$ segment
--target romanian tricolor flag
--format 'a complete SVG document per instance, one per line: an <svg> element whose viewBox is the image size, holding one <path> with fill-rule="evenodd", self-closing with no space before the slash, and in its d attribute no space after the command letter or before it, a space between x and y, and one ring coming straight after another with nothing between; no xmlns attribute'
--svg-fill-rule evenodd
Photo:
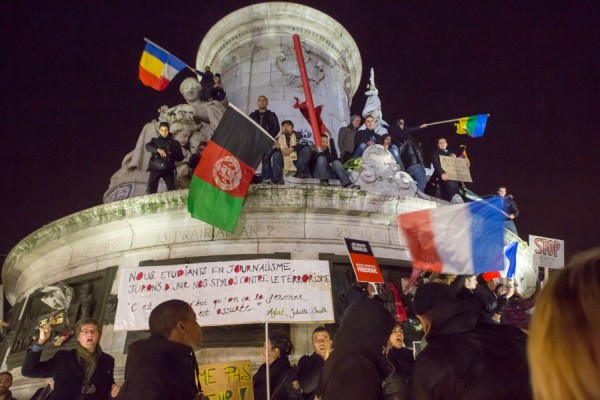
<svg viewBox="0 0 600 400"><path fill-rule="evenodd" d="M249 185L264 153L270 149L274 142L271 136L251 119L230 103L219 124L211 140L207 145L195 170L190 185L188 199L188 210L191 216L228 232L234 233Z"/></svg>
<svg viewBox="0 0 600 400"><path fill-rule="evenodd" d="M147 40L140 62L139 71L139 78L144 85L149 86L159 91L163 91L174 77L178 73L187 66L184 62Z"/></svg>
<svg viewBox="0 0 600 400"><path fill-rule="evenodd" d="M483 114L479 115L473 116L468 117L460 118L455 126L458 128L456 133L461 134L467 134L472 137L479 137L483 136L487 121L488 117L488 114Z"/></svg>

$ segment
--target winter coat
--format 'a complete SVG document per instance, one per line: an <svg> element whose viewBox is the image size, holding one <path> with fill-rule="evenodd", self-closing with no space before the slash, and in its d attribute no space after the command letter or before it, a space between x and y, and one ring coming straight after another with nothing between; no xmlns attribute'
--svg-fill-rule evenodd
<svg viewBox="0 0 600 400"><path fill-rule="evenodd" d="M302 393L297 375L291 365L287 356L282 356L273 361L269 368L270 384L270 400L302 400ZM266 364L263 363L253 378L254 400L267 400L266 375Z"/></svg>
<svg viewBox="0 0 600 400"><path fill-rule="evenodd" d="M180 143L174 139L171 133L166 137L160 136L152 139L145 145L146 151L151 152L151 156L148 167L148 171L158 171L154 166L154 160L161 157L157 151L159 149L164 150L167 154L166 160L168 167L161 172L171 171L175 170L175 162L182 161L184 157Z"/></svg>
<svg viewBox="0 0 600 400"><path fill-rule="evenodd" d="M248 116L252 119L262 127L274 138L276 137L280 130L279 122L277 116L273 111L267 110L263 113L258 110L256 110ZM262 117L262 123L261 120L261 115Z"/></svg>
<svg viewBox="0 0 600 400"><path fill-rule="evenodd" d="M49 399L70 400L78 400L80 398L84 384L84 368L77 356L77 350L60 350L52 357L46 361L40 361L42 351L28 351L21 372L23 376L34 378L45 378L52 377L54 381L54 391L50 394ZM114 358L107 354L101 353L98 360L95 372L90 379L89 386L95 385L95 393L87 394L83 399L90 400L102 400L110 398L111 389L114 382L113 374L114 370Z"/></svg>
<svg viewBox="0 0 600 400"><path fill-rule="evenodd" d="M311 400L315 398L321 374L325 360L319 355L314 352L311 356L305 355L301 357L298 363L297 374L303 394L303 398L306 400Z"/></svg>
<svg viewBox="0 0 600 400"><path fill-rule="evenodd" d="M370 299L354 301L345 312L341 325L335 336L334 348L324 366L318 392L322 400L376 400L382 398L382 382L389 374L386 358L382 351L383 347L387 344L395 324L395 320L379 301Z"/></svg>
<svg viewBox="0 0 600 400"><path fill-rule="evenodd" d="M478 323L481 307L475 299L438 304L432 309L431 328L426 337L428 345L417 357L413 371L413 400L450 400L475 399L498 400L513 399L526 400L531 399L531 393L526 352L526 335L516 327Z"/></svg>
<svg viewBox="0 0 600 400"><path fill-rule="evenodd" d="M197 386L198 367L193 349L189 346L168 340L159 336L152 335L148 338L134 342L129 347L125 370L125 381L119 392L118 400L193 400L200 390L199 383Z"/></svg>

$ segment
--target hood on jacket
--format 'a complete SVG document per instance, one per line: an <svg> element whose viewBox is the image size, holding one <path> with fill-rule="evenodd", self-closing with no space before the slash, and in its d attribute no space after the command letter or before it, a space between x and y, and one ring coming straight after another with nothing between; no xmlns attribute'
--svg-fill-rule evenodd
<svg viewBox="0 0 600 400"><path fill-rule="evenodd" d="M365 299L356 301L345 311L343 320L334 340L334 348L339 349L345 347L353 348L370 356L377 356L381 354L382 347L386 345L394 327L395 321L393 317L378 300Z"/></svg>

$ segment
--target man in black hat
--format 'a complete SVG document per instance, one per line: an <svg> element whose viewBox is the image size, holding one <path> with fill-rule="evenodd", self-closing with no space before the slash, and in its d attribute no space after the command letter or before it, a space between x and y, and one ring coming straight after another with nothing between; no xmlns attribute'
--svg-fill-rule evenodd
<svg viewBox="0 0 600 400"><path fill-rule="evenodd" d="M284 176L286 172L296 170L294 176L300 178L312 178L309 169L309 165L312 155L310 145L305 141L300 133L294 131L294 125L292 121L288 120L284 120L281 124L281 132L273 146L272 150L266 154L263 160L263 171L266 171L267 175L272 174L273 184L284 185Z"/></svg>
<svg viewBox="0 0 600 400"><path fill-rule="evenodd" d="M168 191L176 189L175 182L175 162L183 160L184 157L180 143L174 138L169 129L169 123L165 122L160 122L159 127L159 136L146 144L146 151L152 153L149 163L148 170L150 173L148 184L147 193L152 194L157 192L159 181L162 177L166 185Z"/></svg>
<svg viewBox="0 0 600 400"><path fill-rule="evenodd" d="M481 307L474 298L458 301L449 286L441 283L427 283L417 288L412 305L413 311L421 322L427 343L427 347L417 355L413 371L413 399L417 400L430 399L447 400L476 399L521 399L526 400L532 398L526 353L526 335L514 326L478 323Z"/></svg>

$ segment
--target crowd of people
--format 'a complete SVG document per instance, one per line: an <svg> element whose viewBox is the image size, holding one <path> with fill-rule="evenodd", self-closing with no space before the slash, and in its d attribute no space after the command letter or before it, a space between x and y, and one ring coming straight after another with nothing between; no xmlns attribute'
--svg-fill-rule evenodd
<svg viewBox="0 0 600 400"><path fill-rule="evenodd" d="M318 133L314 143L304 138L300 132L294 130L294 122L288 119L280 123L276 113L268 109L269 99L262 94L257 100L257 109L248 116L269 133L274 141L273 146L263 154L261 171L252 182L257 183L285 185L284 176L292 176L303 179L317 178L322 186L328 186L331 180L338 180L342 187L357 189L361 187L351 181L350 166L352 160L360 159L368 147L378 145L384 148L393 158L399 170L404 171L412 177L421 192L454 203L459 203L467 199L464 183L452 179L442 167L440 156L457 157L449 148L447 138L438 138L436 149L431 154L433 173L428 180L421 143L414 137L415 133L427 127L427 124L407 128L402 117L389 129L389 134L379 135L376 131L376 122L374 116L368 115L364 118L364 129L360 129L363 119L358 115L353 115L348 125L339 129L336 143L330 132ZM167 122L160 122L159 135L146 144L146 150L150 152L148 194L157 192L159 178L164 180L168 190L175 190L175 164L184 158L181 147L181 140L175 140ZM219 74L213 75L208 66L204 72L196 72L202 77L200 95L202 101L221 100L225 98ZM519 212L513 196L508 194L505 185L498 188L506 217L505 227L517 235L514 221ZM188 165L192 172L196 166L207 143L203 142L189 159Z"/></svg>
<svg viewBox="0 0 600 400"><path fill-rule="evenodd" d="M253 376L254 398L282 400L387 400L534 399L539 400L600 399L600 343L597 339L596 328L600 322L600 247L577 255L541 289L531 321L517 327L501 317L515 291L493 276L437 276L417 286L407 311L417 318L424 334L418 352L406 348L402 326L376 295L355 296L342 315L335 336L324 327L317 327L312 334L313 354L301 356L296 367L290 359L294 346L288 334L272 329L263 348L264 362ZM87 318L78 322L76 327L77 347L72 350L61 350L45 361L41 361L44 346L51 336L50 325L40 326L38 338L27 353L21 371L25 377L54 378L53 393L35 399L140 399L208 400L202 391L195 352L202 348L202 332L193 308L183 300L168 300L155 307L149 317L150 337L132 343L128 350L123 384L119 387L114 380L114 359L100 348L101 326L95 319ZM12 374L0 371L0 399L13 399L11 392Z"/></svg>

